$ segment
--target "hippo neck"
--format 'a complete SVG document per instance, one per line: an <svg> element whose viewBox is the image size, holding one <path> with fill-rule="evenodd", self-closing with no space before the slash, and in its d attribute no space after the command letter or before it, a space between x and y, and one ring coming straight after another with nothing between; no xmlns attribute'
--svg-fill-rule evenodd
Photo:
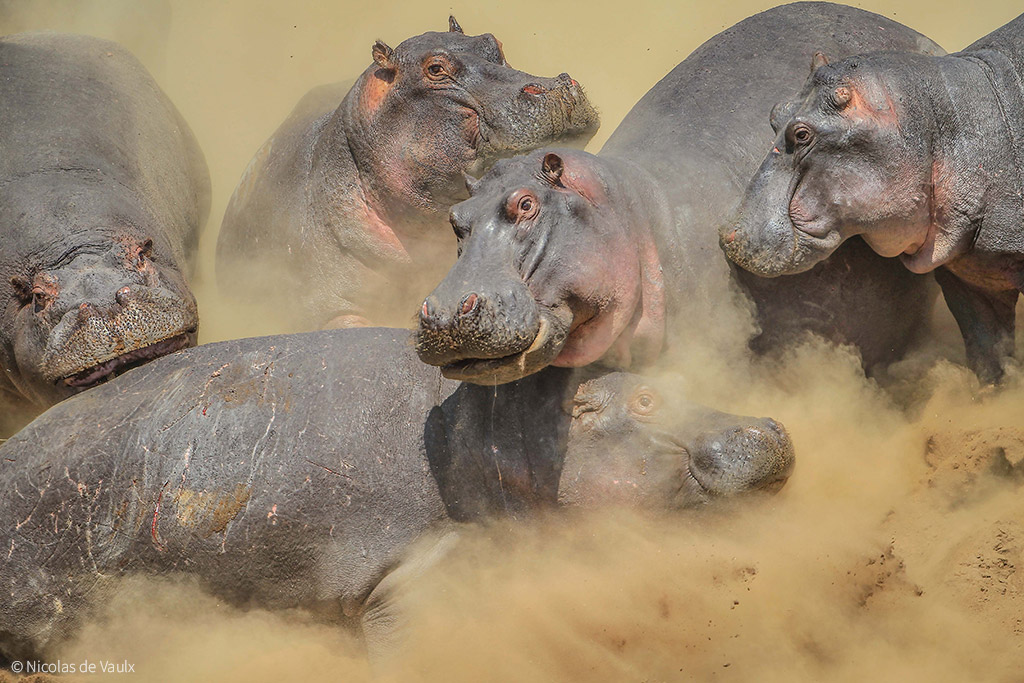
<svg viewBox="0 0 1024 683"><path fill-rule="evenodd" d="M430 415L425 428L428 460L449 514L458 521L477 521L491 517L521 514L528 510L556 506L558 485L566 449L571 418L563 409L564 402L574 394L579 382L578 373L570 369L550 367L518 381L494 387L462 383Z"/></svg>
<svg viewBox="0 0 1024 683"><path fill-rule="evenodd" d="M336 150L344 150L352 166L356 182L364 204L373 212L403 240L429 238L438 233L438 225L445 225L450 204L443 200L439 201L417 188L416 175L418 168L408 168L408 141L400 141L401 136L384 128L375 117L366 114L367 107L363 95L369 79L373 78L371 67L360 77L343 100L330 121L331 135L336 141ZM442 235L449 237L450 230L444 229Z"/></svg>
<svg viewBox="0 0 1024 683"><path fill-rule="evenodd" d="M595 158L609 170L604 175L607 181L609 199L616 212L637 234L641 260L644 311L630 337L629 355L632 361L629 365L632 369L637 369L657 359L663 350L666 339L666 323L672 312L672 297L665 294L681 291L682 283L673 278L680 270L669 263L677 251L676 231L672 229L673 219L670 203L661 183L641 165L628 159L612 155L602 154Z"/></svg>
<svg viewBox="0 0 1024 683"><path fill-rule="evenodd" d="M1006 57L991 49L937 58L945 88L939 88L932 99L934 136L932 142L931 226L929 237L935 240L935 254L942 254L941 262L948 262L969 251L976 253L1019 251L1024 239L1024 204L1020 195L1024 184L1024 94L1021 90L1020 76Z"/></svg>

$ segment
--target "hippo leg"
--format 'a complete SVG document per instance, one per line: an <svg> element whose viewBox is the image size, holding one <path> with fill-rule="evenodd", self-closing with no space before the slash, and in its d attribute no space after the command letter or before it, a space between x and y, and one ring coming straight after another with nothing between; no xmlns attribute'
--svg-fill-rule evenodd
<svg viewBox="0 0 1024 683"><path fill-rule="evenodd" d="M361 626L369 661L376 672L381 673L392 656L401 650L406 640L407 604L405 596L412 584L451 551L458 541L459 532L452 528L417 543L412 551L380 581L366 599L361 618Z"/></svg>
<svg viewBox="0 0 1024 683"><path fill-rule="evenodd" d="M968 365L983 383L997 384L1003 377L1005 359L1012 357L1014 348L1015 307L1019 292L1015 290L994 291L982 290L965 282L944 268L935 270L936 279L942 289L945 300L959 327L964 338Z"/></svg>

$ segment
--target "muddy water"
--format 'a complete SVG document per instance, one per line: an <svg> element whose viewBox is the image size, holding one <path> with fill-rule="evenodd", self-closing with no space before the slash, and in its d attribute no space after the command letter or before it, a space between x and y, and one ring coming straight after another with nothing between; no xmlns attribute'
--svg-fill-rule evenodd
<svg viewBox="0 0 1024 683"><path fill-rule="evenodd" d="M938 312L946 334L877 382L863 379L850 353L811 342L756 368L737 363L690 379L681 390L739 413L772 415L788 425L797 446L799 465L789 485L773 500L744 502L727 511L653 517L618 511L532 520L471 533L456 552L413 588L408 652L384 675L399 680L758 680L1019 680L1024 669L1024 515L1019 486L1024 477L1023 391L1019 374L1002 393L981 392L961 367L962 353L946 312ZM396 44L409 35L444 27L451 11L469 33L492 31L502 40L512 65L541 75L567 71L586 86L605 123L590 147L596 150L635 101L704 39L771 3L605 2L432 3L109 1L0 3L0 33L46 27L116 38L140 56L190 121L206 153L215 185L212 215L203 245L198 284L205 342L259 332L270 324L219 303L212 285L212 247L227 198L250 157L310 86L353 77L366 66L374 38ZM136 681L368 680L357 642L335 628L311 623L304 615L232 610L185 584L132 584L65 654L68 659L130 660ZM1016 1L960 3L878 1L857 4L919 29L953 52L1014 17L1022 9Z"/></svg>

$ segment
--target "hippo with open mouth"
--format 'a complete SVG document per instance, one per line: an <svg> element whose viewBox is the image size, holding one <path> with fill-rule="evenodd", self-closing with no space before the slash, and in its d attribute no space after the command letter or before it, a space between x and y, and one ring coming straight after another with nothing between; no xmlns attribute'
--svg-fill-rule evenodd
<svg viewBox="0 0 1024 683"><path fill-rule="evenodd" d="M441 279L453 260L456 245L446 220L450 206L466 197L464 171L481 172L496 160L557 141L582 145L598 130L599 118L578 83L566 74L546 79L516 70L507 64L501 43L491 34L468 36L452 17L447 32L430 32L407 39L394 49L379 40L372 48L373 62L346 93L342 84L318 88L309 93L254 157L226 209L217 247L217 278L223 290L240 300L263 302L291 316L292 331L373 324L411 325L417 303Z"/></svg>
<svg viewBox="0 0 1024 683"><path fill-rule="evenodd" d="M449 216L459 243L459 261L422 304L416 345L422 361L442 367L446 377L484 384L508 382L550 365L574 367L595 363L618 368L643 368L671 345L688 353L700 348L719 356L728 343L742 349L749 338L748 308L735 300L736 285L754 301L760 333L752 342L758 350L777 347L811 331L833 341L857 345L868 368L898 359L927 319L935 296L927 281L874 254L862 243L852 243L809 274L770 281L731 267L719 248L718 226L729 217L742 197L746 171L754 171L769 130L763 119L781 92L799 88L798 65L806 66L816 45L844 54L883 48L942 53L941 49L913 30L873 13L830 3L795 3L760 13L710 39L650 90L631 111L597 156L574 150L545 149L497 163L487 175L470 183L471 198L453 207Z"/></svg>
<svg viewBox="0 0 1024 683"><path fill-rule="evenodd" d="M88 37L50 33L30 33L0 38L0 251L0 283L7 287L0 304L0 433L65 398L104 381L126 369L196 343L198 321L195 301L187 283L200 229L209 207L209 178L203 157L184 120L133 56L111 42Z"/></svg>
<svg viewBox="0 0 1024 683"><path fill-rule="evenodd" d="M667 510L690 507L747 492L778 489L790 474L795 454L785 430L774 421L726 415L691 403L671 389L672 382L621 373L605 374L555 368L497 390L447 381L415 357L406 330L352 329L230 341L196 347L156 361L53 407L0 447L0 549L0 662L45 656L84 619L87 600L96 600L114 578L130 573L197 576L205 587L231 602L273 608L305 607L329 618L360 623L372 655L383 655L395 627L395 587L415 568L402 565L412 545L450 537L459 524L559 505L632 505Z"/></svg>
<svg viewBox="0 0 1024 683"><path fill-rule="evenodd" d="M781 101L771 117L778 138L751 181L737 220L722 231L722 243L730 259L753 273L768 277L806 271L828 256L846 240L858 235L883 257L898 257L909 270L919 273L933 271L963 335L969 365L984 382L998 382L1014 349L1015 305L1024 285L1024 76L1024 19L1023 15L956 54L932 57L910 53L866 54L831 63L819 53L803 90L795 99Z"/></svg>

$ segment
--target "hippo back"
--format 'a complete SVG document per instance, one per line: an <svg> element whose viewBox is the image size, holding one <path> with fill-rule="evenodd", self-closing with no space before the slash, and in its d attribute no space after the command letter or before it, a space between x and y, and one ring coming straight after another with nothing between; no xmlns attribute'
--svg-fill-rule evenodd
<svg viewBox="0 0 1024 683"><path fill-rule="evenodd" d="M626 157L646 170L665 189L674 212L681 249L672 250L679 260L669 271L680 273L675 286L699 290L693 298L718 308L730 280L739 281L755 301L762 334L756 345L767 345L808 329L837 340L857 343L868 366L900 353L928 314L935 290L927 280L906 271L896 259L885 260L873 254L861 240L852 240L824 264L806 274L768 280L731 268L718 246L718 227L728 220L774 137L768 118L773 106L797 94L806 78L815 52L820 51L832 58L879 50L900 50L942 55L945 51L924 36L885 17L851 7L821 2L803 2L778 7L748 18L708 40L650 90L627 115L601 151L601 155Z"/></svg>
<svg viewBox="0 0 1024 683"><path fill-rule="evenodd" d="M189 572L227 599L276 606L303 605L336 611L356 605L423 530L446 514L425 454L424 418L451 387L443 384L436 370L417 362L404 332L364 329L231 341L198 347L167 356L53 407L0 447L0 530L0 536L11 541L0 569L0 657L31 653L42 643L60 638L72 625L61 621L82 612L78 601L121 571ZM38 643L15 642L17 634L38 633ZM61 596L63 603L41 601L40 596Z"/></svg>

